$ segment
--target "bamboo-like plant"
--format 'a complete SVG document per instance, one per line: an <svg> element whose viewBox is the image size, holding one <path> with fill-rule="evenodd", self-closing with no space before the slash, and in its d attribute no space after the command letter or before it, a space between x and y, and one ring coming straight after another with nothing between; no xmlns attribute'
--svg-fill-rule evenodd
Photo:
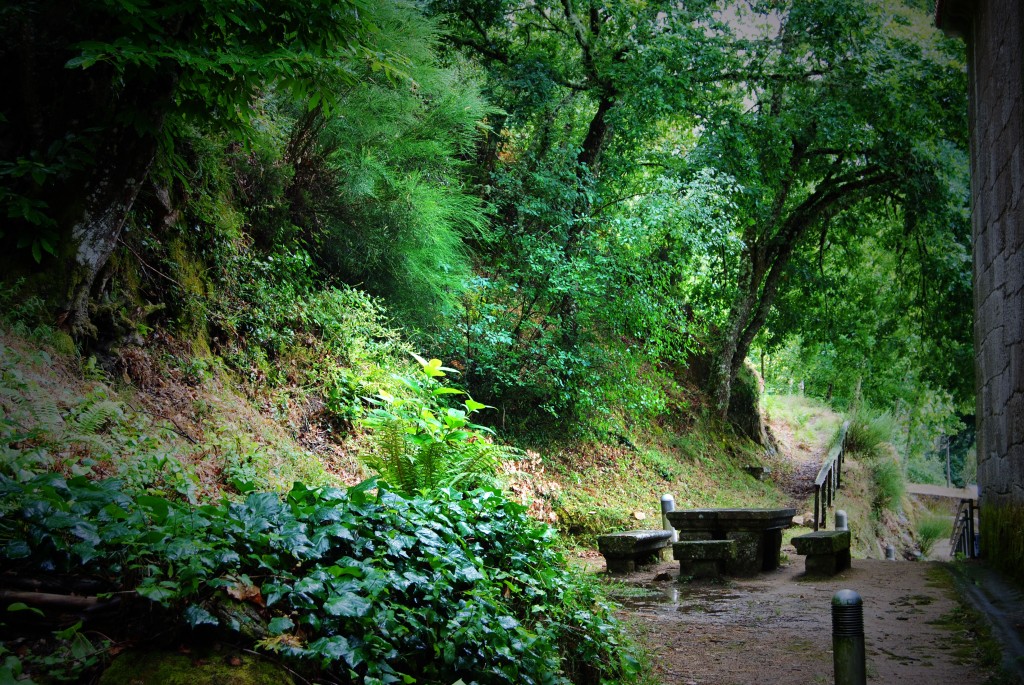
<svg viewBox="0 0 1024 685"><path fill-rule="evenodd" d="M401 378L411 392L409 397L398 398L383 392L370 399L376 406L362 422L377 435L373 451L361 457L364 463L378 474L393 489L407 495L443 488L470 489L494 484L498 467L503 460L516 456L516 449L492 442L493 430L472 422L469 417L487 406L468 398L460 404L465 408L441 407L438 399L446 395L462 395L462 391L445 385L437 380L455 370L443 366L439 359L428 360L413 354L420 365L424 378Z"/></svg>

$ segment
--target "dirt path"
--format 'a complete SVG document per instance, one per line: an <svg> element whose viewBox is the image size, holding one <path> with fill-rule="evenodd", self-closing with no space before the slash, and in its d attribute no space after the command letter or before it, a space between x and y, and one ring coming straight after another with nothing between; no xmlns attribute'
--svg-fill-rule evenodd
<svg viewBox="0 0 1024 685"><path fill-rule="evenodd" d="M963 650L968 644L947 622L959 607L949 571L941 564L855 560L852 568L831 579L805 579L802 560L796 558L777 571L749 579L728 580L721 583L677 583L678 564L673 562L622 577L622 583L613 586L613 593L623 605L622 618L632 624L638 640L652 655L652 673L661 683L677 685L807 685L833 682L830 600L838 589L856 589L863 597L868 680L872 682L908 685L983 685L990 675L969 658L957 658L950 646ZM657 575L669 580L654 581Z"/></svg>
<svg viewBox="0 0 1024 685"><path fill-rule="evenodd" d="M815 407L813 413L801 414L799 407L804 398L797 397L786 397L775 400L781 404L789 404L786 414L803 420L796 425L769 413L767 418L769 431L778 450L764 458L772 470L771 479L778 488L789 496L793 506L801 507L814 493L813 483L834 438L836 428L842 419L836 414L821 407Z"/></svg>

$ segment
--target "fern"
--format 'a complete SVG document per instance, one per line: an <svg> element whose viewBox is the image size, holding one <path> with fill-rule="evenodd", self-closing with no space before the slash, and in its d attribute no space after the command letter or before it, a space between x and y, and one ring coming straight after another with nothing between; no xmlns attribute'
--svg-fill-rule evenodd
<svg viewBox="0 0 1024 685"><path fill-rule="evenodd" d="M120 405L110 400L102 400L91 403L87 400L85 405L68 423L68 429L78 436L88 436L100 434L106 426L123 418L124 414Z"/></svg>
<svg viewBox="0 0 1024 685"><path fill-rule="evenodd" d="M485 406L470 399L462 403L464 409L439 407L438 400L441 396L463 393L439 384L434 379L444 376L446 370L437 359L429 361L416 357L429 380L420 384L413 379L402 379L414 396L400 400L382 393L372 401L378 405L362 423L376 432L375 450L362 457L363 462L393 488L408 495L443 488L467 489L494 484L498 468L503 460L516 457L517 451L513 448L492 443L486 438L487 428L470 422L469 416Z"/></svg>

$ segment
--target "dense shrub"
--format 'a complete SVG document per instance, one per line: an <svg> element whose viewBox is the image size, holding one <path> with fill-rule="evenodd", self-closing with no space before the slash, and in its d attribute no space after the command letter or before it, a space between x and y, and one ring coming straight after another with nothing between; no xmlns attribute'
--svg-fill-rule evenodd
<svg viewBox="0 0 1024 685"><path fill-rule="evenodd" d="M92 481L46 474L22 482L1 475L0 557L5 568L22 576L53 577L68 573L90 577L112 592L130 592L164 608L159 624L147 627L166 634L166 614L195 629L223 631L287 658L295 668L342 682L390 683L399 682L556 683L630 680L636 666L619 644L620 630L609 609L591 586L565 569L551 529L526 517L523 508L488 490L462 494L442 489L433 499L404 498L368 482L353 489L310 489L298 483L284 499L275 494L252 492L242 501L195 507L151 496L125 494L116 480ZM241 603L257 625L244 628L232 617Z"/></svg>

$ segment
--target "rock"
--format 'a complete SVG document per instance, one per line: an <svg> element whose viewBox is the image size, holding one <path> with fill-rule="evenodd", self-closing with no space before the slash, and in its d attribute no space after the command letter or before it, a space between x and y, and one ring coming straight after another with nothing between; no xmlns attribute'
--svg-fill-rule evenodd
<svg viewBox="0 0 1024 685"><path fill-rule="evenodd" d="M647 514L645 512L639 511L635 511L637 512L633 512L633 517L637 520L644 520L647 518Z"/></svg>

